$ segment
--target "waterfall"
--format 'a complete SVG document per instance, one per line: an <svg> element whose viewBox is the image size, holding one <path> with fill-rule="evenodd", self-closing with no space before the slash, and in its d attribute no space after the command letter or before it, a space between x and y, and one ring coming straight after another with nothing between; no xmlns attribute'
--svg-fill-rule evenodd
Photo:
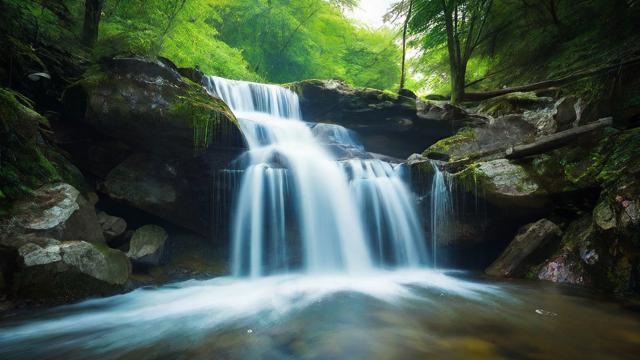
<svg viewBox="0 0 640 360"><path fill-rule="evenodd" d="M298 97L292 91L278 86L230 80L217 77L205 77L205 86L210 93L223 99L235 113L250 149L233 163L243 172L233 212L231 228L232 271L234 275L256 277L292 271L301 271L307 273L359 273L382 267L418 267L427 264L427 251L415 204L415 200L398 171L399 165L381 161L366 152L354 133L338 125L305 123L302 119Z"/></svg>
<svg viewBox="0 0 640 360"><path fill-rule="evenodd" d="M437 246L442 245L447 240L446 236L449 232L449 220L452 218L453 206L451 195L451 182L448 178L448 173L444 172L440 169L439 163L435 161L430 161L434 174L432 179L430 203L430 234L432 250L431 253L433 266L437 268Z"/></svg>

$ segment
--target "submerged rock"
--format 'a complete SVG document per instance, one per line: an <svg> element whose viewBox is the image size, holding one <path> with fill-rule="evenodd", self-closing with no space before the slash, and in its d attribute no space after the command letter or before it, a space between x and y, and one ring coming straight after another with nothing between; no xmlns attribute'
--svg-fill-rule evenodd
<svg viewBox="0 0 640 360"><path fill-rule="evenodd" d="M493 276L506 277L515 275L518 270L522 270L524 261L537 250L543 247L552 241L559 238L561 234L560 228L552 222L546 219L538 220L540 221L523 226L513 240L496 261L493 262L485 271L486 274Z"/></svg>
<svg viewBox="0 0 640 360"><path fill-rule="evenodd" d="M53 237L59 240L66 239L74 239L97 243L105 242L101 227L92 204L81 195L78 190L69 184L58 183L44 186L34 191L32 195L15 203L13 210L14 214L13 221L23 232L33 232Z"/></svg>
<svg viewBox="0 0 640 360"><path fill-rule="evenodd" d="M159 265L161 260L168 235L163 228L155 225L145 225L135 231L131 239L129 249L127 256L135 263L142 265Z"/></svg>

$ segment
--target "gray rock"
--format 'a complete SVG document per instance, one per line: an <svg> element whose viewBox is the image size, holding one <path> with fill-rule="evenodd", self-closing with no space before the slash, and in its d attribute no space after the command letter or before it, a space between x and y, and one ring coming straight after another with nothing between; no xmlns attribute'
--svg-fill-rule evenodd
<svg viewBox="0 0 640 360"><path fill-rule="evenodd" d="M285 85L299 95L301 110L305 120L320 123L334 123L356 131L367 150L400 158L405 158L411 154L423 150L424 144L433 142L444 137L449 136L463 124L468 116L464 111L458 108L447 109L417 100L410 96L402 96L370 88L354 88L343 82L335 80L307 80ZM463 119L457 118L460 113Z"/></svg>
<svg viewBox="0 0 640 360"><path fill-rule="evenodd" d="M13 253L16 258L17 268L9 275L13 280L12 290L17 297L43 300L52 302L76 300L90 296L108 295L123 289L128 280L131 270L131 265L129 260L123 252L109 248L102 244L94 244L83 241L61 241L48 237L39 236L35 234L26 234L3 238L0 245L3 249L5 255ZM13 248L13 252L6 251Z"/></svg>
<svg viewBox="0 0 640 360"><path fill-rule="evenodd" d="M98 220L102 228L105 237L107 241L111 240L121 235L125 232L127 228L127 224L124 219L120 218L121 217L112 216L104 212L99 212L97 215Z"/></svg>
<svg viewBox="0 0 640 360"><path fill-rule="evenodd" d="M557 131L561 131L566 130L574 126L578 119L578 115L576 111L577 106L579 109L579 99L572 96L568 96L570 97L565 97L559 100L555 103L555 112L554 119L557 125Z"/></svg>
<svg viewBox="0 0 640 360"><path fill-rule="evenodd" d="M136 263L143 265L157 265L160 263L168 235L164 229L155 225L145 225L134 232L130 242L130 247L127 256Z"/></svg>
<svg viewBox="0 0 640 360"><path fill-rule="evenodd" d="M547 191L526 170L526 169L517 163L504 159L498 159L489 161L480 162L468 167L463 171L455 175L455 179L462 182L468 189L475 189L476 192L493 203L501 207L517 206L521 208L539 208L545 205L549 200Z"/></svg>
<svg viewBox="0 0 640 360"><path fill-rule="evenodd" d="M552 222L546 219L541 219L534 223L523 226L513 240L494 263L493 263L486 269L485 273L492 276L505 277L513 276L516 271L523 268L523 262L532 254L537 250L554 240L558 240L561 234L560 228Z"/></svg>
<svg viewBox="0 0 640 360"><path fill-rule="evenodd" d="M15 204L13 221L24 232L34 232L53 237L59 240L72 239L98 243L103 243L105 240L93 206L73 186L63 183L46 185L36 190L32 195L20 201Z"/></svg>
<svg viewBox="0 0 640 360"><path fill-rule="evenodd" d="M197 232L207 228L207 224L200 215L200 211L203 207L198 201L200 197L193 193L194 185L187 180L186 173L179 162L168 162L163 159L147 154L135 154L111 171L99 190L110 197L110 198L155 215L178 225Z"/></svg>

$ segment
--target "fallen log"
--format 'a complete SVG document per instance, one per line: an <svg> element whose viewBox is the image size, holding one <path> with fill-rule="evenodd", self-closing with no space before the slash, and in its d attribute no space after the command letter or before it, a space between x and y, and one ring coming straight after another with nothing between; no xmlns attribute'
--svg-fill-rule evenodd
<svg viewBox="0 0 640 360"><path fill-rule="evenodd" d="M640 64L640 58L634 58L626 61L611 65L604 66L599 68L582 71L562 77L543 81L530 84L489 91L483 92L466 92L463 96L463 101L480 101L515 92L526 92L561 86L581 79L587 77L603 73L617 70L624 67ZM450 99L450 97L445 98Z"/></svg>
<svg viewBox="0 0 640 360"><path fill-rule="evenodd" d="M606 117L598 120L592 123L582 126L559 132L551 135L543 136L533 143L509 147L505 152L505 157L508 159L516 159L538 154L559 148L571 142L583 134L612 125L613 121L612 117Z"/></svg>

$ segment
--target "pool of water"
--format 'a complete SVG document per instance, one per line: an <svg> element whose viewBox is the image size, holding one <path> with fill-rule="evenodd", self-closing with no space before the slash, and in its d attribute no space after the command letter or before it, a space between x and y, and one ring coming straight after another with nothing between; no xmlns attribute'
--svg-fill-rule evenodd
<svg viewBox="0 0 640 360"><path fill-rule="evenodd" d="M566 287L522 281L494 282L463 272L429 271L373 272L359 276L318 276L286 275L255 279L220 278L203 281L189 281L156 288L139 289L127 294L0 319L0 359L379 359L551 359L633 359L640 355L640 313L632 307Z"/></svg>

